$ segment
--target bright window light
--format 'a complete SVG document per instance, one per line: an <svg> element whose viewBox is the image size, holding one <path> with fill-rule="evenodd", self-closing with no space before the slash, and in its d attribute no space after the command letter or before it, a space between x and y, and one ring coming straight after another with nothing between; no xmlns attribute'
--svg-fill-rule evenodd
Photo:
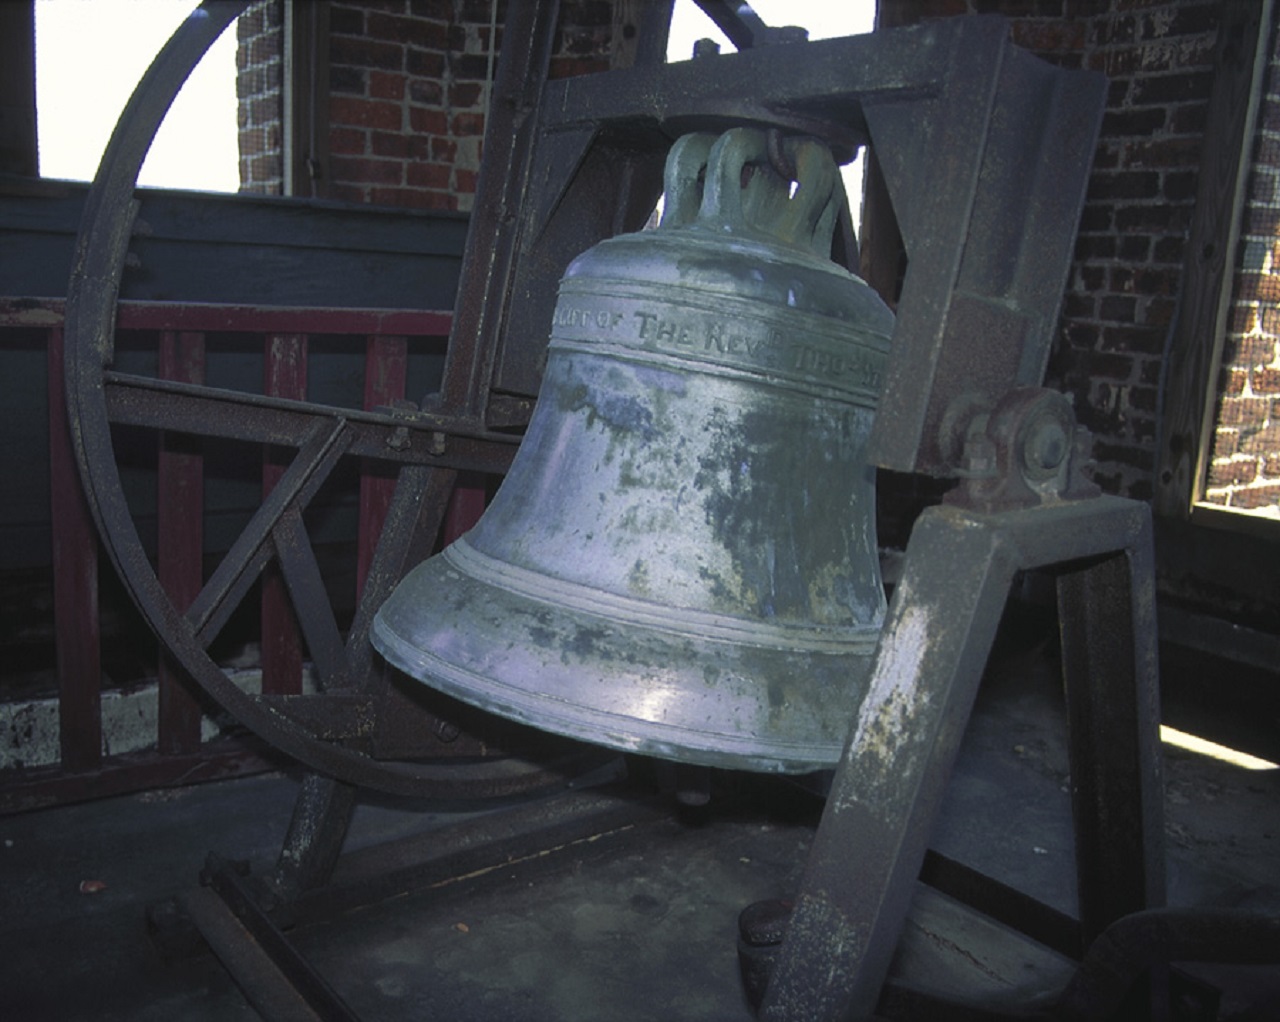
<svg viewBox="0 0 1280 1022"><path fill-rule="evenodd" d="M1277 764L1190 734L1175 729L1162 724L1160 730L1162 741L1167 744L1190 752L1220 760L1248 770L1264 770L1277 769Z"/></svg>
<svg viewBox="0 0 1280 1022"><path fill-rule="evenodd" d="M159 50L197 4L191 0L36 0L36 69L39 170L42 177L85 181L93 179L106 143L134 87ZM139 183L146 186L232 192L239 189L236 81L236 32L233 25L223 33L190 76L158 132L140 174Z"/></svg>

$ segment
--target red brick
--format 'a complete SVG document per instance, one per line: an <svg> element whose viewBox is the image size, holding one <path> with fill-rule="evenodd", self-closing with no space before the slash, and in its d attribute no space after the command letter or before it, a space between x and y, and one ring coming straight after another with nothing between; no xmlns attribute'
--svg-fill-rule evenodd
<svg viewBox="0 0 1280 1022"><path fill-rule="evenodd" d="M1218 26L1220 15L1220 5L1215 2L1204 2L1197 4L1184 2L1174 5L1172 20L1163 14L1157 16L1147 15L1143 17L1142 31L1144 38L1175 38L1203 33L1207 40L1212 40Z"/></svg>
<svg viewBox="0 0 1280 1022"><path fill-rule="evenodd" d="M406 56L406 70L412 75L429 79L438 79L442 77L445 69L444 55L437 51L426 51L410 47Z"/></svg>
<svg viewBox="0 0 1280 1022"><path fill-rule="evenodd" d="M395 71L403 70L405 66L405 47L397 43L380 41L364 37L332 36L330 43L330 64Z"/></svg>
<svg viewBox="0 0 1280 1022"><path fill-rule="evenodd" d="M402 162L395 160L384 160L360 157L334 157L331 161L334 179L353 183L374 184L400 184L404 178Z"/></svg>
<svg viewBox="0 0 1280 1022"><path fill-rule="evenodd" d="M329 133L329 146L331 153L343 155L363 155L367 152L368 138L368 132L356 128L337 126L332 126Z"/></svg>
<svg viewBox="0 0 1280 1022"><path fill-rule="evenodd" d="M403 100L405 96L406 86L405 74L380 71L370 71L369 76L369 94L372 99Z"/></svg>
<svg viewBox="0 0 1280 1022"><path fill-rule="evenodd" d="M1075 289L1090 292L1095 292L1103 289L1107 276L1106 267L1081 265L1077 267L1077 277L1078 283Z"/></svg>
<svg viewBox="0 0 1280 1022"><path fill-rule="evenodd" d="M366 32L371 38L416 46L420 48L442 50L448 48L449 42L447 25L442 21L413 17L395 16L371 12L366 18Z"/></svg>
<svg viewBox="0 0 1280 1022"><path fill-rule="evenodd" d="M1078 230L1085 233L1094 233L1110 231L1113 225L1114 206L1108 203L1092 202L1084 206Z"/></svg>
<svg viewBox="0 0 1280 1022"><path fill-rule="evenodd" d="M472 107L483 106L484 90L483 84L472 82L453 82L449 88L449 105L455 109L463 109Z"/></svg>
<svg viewBox="0 0 1280 1022"><path fill-rule="evenodd" d="M1152 262L1160 264L1174 264L1181 265L1184 257L1184 238L1180 236L1163 236L1155 239L1151 254Z"/></svg>
<svg viewBox="0 0 1280 1022"><path fill-rule="evenodd" d="M400 133L375 131L370 134L370 151L374 156L403 159L410 157L413 138Z"/></svg>
<svg viewBox="0 0 1280 1022"><path fill-rule="evenodd" d="M1146 235L1124 235L1120 239L1117 255L1119 259L1134 263L1141 263L1147 260L1151 245L1151 238Z"/></svg>
<svg viewBox="0 0 1280 1022"><path fill-rule="evenodd" d="M409 107L409 125L411 130L418 133L440 135L446 134L448 130L448 118L444 111L434 109L415 107Z"/></svg>
<svg viewBox="0 0 1280 1022"><path fill-rule="evenodd" d="M1222 400L1218 415L1218 422L1224 426L1246 426L1265 422L1269 413L1270 402L1262 398L1228 398Z"/></svg>
<svg viewBox="0 0 1280 1022"><path fill-rule="evenodd" d="M416 187L435 188L445 188L449 186L451 169L447 164L411 163L406 166L406 184Z"/></svg>
<svg viewBox="0 0 1280 1022"><path fill-rule="evenodd" d="M483 115L475 113L459 113L454 116L450 126L452 134L460 136L482 135L484 131L484 120Z"/></svg>
<svg viewBox="0 0 1280 1022"><path fill-rule="evenodd" d="M1253 369L1250 375L1250 387L1255 394L1262 396L1268 396L1280 394L1280 369L1270 367Z"/></svg>
<svg viewBox="0 0 1280 1022"><path fill-rule="evenodd" d="M1220 427L1215 429L1212 439L1211 448L1211 457L1213 461L1225 461L1233 456L1238 452L1240 433L1237 429Z"/></svg>
<svg viewBox="0 0 1280 1022"><path fill-rule="evenodd" d="M1258 462L1254 459L1233 459L1225 461L1212 463L1208 471L1207 485L1218 487L1229 486L1238 486L1252 482L1258 475Z"/></svg>
<svg viewBox="0 0 1280 1022"><path fill-rule="evenodd" d="M1066 20L1059 17L1050 20L1014 20L1012 27L1012 38L1015 44L1038 53L1061 51L1077 51L1083 49L1086 39L1086 23L1081 20Z"/></svg>
<svg viewBox="0 0 1280 1022"><path fill-rule="evenodd" d="M1090 374L1100 379L1125 383L1129 381L1132 375L1133 365L1133 360L1120 354L1094 352L1090 354L1088 363Z"/></svg>
<svg viewBox="0 0 1280 1022"><path fill-rule="evenodd" d="M1078 261L1099 260L1111 259L1115 257L1118 243L1116 238L1112 235L1081 235L1077 239L1073 257Z"/></svg>
<svg viewBox="0 0 1280 1022"><path fill-rule="evenodd" d="M1269 365L1276 359L1276 338L1262 334L1243 335L1229 335L1225 340L1223 358L1227 364L1248 368Z"/></svg>
<svg viewBox="0 0 1280 1022"><path fill-rule="evenodd" d="M334 96L330 98L330 119L332 124L355 126L386 130L399 131L402 126L402 113L399 105L386 101L359 99L351 97Z"/></svg>
<svg viewBox="0 0 1280 1022"><path fill-rule="evenodd" d="M1161 194L1167 202L1192 202L1196 199L1198 184L1198 171L1190 170L1166 172L1161 190Z"/></svg>
<svg viewBox="0 0 1280 1022"><path fill-rule="evenodd" d="M330 68L330 89L332 93L342 93L360 96L365 96L367 92L367 78L368 72L364 69L341 65L337 65Z"/></svg>
<svg viewBox="0 0 1280 1022"><path fill-rule="evenodd" d="M1156 75L1138 78L1133 85L1131 100L1133 106L1138 107L1154 104L1163 105L1204 99L1208 96L1213 74L1207 70L1197 71L1184 71L1176 74Z"/></svg>
<svg viewBox="0 0 1280 1022"><path fill-rule="evenodd" d="M429 141L429 156L432 161L454 164L457 155L458 141L444 137L432 137Z"/></svg>
<svg viewBox="0 0 1280 1022"><path fill-rule="evenodd" d="M1236 301L1231 307L1226 329L1230 333L1234 333L1243 335L1252 332L1257 324L1257 303L1244 303Z"/></svg>
<svg viewBox="0 0 1280 1022"><path fill-rule="evenodd" d="M1273 484L1243 489L1232 494L1230 500L1230 506L1247 510L1255 510L1280 504L1280 484Z"/></svg>
<svg viewBox="0 0 1280 1022"><path fill-rule="evenodd" d="M1248 380L1248 372L1240 367L1233 367L1224 367L1220 374L1218 389L1220 394L1227 397L1240 397L1244 392L1245 386Z"/></svg>
<svg viewBox="0 0 1280 1022"><path fill-rule="evenodd" d="M336 200L345 202L362 203L367 201L367 188L361 185L344 182L333 182L330 187L331 197Z"/></svg>
<svg viewBox="0 0 1280 1022"><path fill-rule="evenodd" d="M1180 234L1188 229L1190 220L1190 206L1172 206L1162 203L1157 205L1136 205L1119 208L1116 213L1116 227L1121 233L1134 232L1161 233Z"/></svg>
<svg viewBox="0 0 1280 1022"><path fill-rule="evenodd" d="M1114 322L1129 323L1133 322L1136 311L1136 299L1128 296L1103 296L1100 301L1098 318L1105 322Z"/></svg>
<svg viewBox="0 0 1280 1022"><path fill-rule="evenodd" d="M1242 229L1244 234L1265 237L1276 237L1280 232L1280 208L1247 204Z"/></svg>
<svg viewBox="0 0 1280 1022"><path fill-rule="evenodd" d="M477 172L465 169L455 169L455 180L456 190L458 193L473 194L477 191L478 177Z"/></svg>
<svg viewBox="0 0 1280 1022"><path fill-rule="evenodd" d="M1207 114L1207 102L1192 102L1177 105L1173 105L1168 108L1168 131L1170 135L1181 136L1203 136Z"/></svg>
<svg viewBox="0 0 1280 1022"><path fill-rule="evenodd" d="M1088 196L1089 201L1147 199L1156 197L1159 193L1160 181L1159 174L1154 171L1121 171L1113 173L1094 173L1089 181Z"/></svg>
<svg viewBox="0 0 1280 1022"><path fill-rule="evenodd" d="M439 106L443 104L443 89L441 83L437 80L415 79L410 80L408 88L410 102L426 105Z"/></svg>
<svg viewBox="0 0 1280 1022"><path fill-rule="evenodd" d="M376 187L370 191L369 202L377 205L424 209L434 209L443 208L440 201L440 194L421 189Z"/></svg>
<svg viewBox="0 0 1280 1022"><path fill-rule="evenodd" d="M1274 451L1266 454L1263 465L1262 474L1267 477L1272 478L1280 477L1280 451Z"/></svg>
<svg viewBox="0 0 1280 1022"><path fill-rule="evenodd" d="M282 115L282 96L278 93L257 97L249 103L250 124L256 127L278 122Z"/></svg>
<svg viewBox="0 0 1280 1022"><path fill-rule="evenodd" d="M1178 302L1170 298L1163 298L1155 297L1148 301L1140 317L1140 321L1150 326L1167 327L1172 321L1177 310Z"/></svg>
<svg viewBox="0 0 1280 1022"><path fill-rule="evenodd" d="M1065 297L1063 309L1063 315L1070 318L1079 319L1091 319L1095 317L1096 299L1091 295L1075 293L1068 293Z"/></svg>
<svg viewBox="0 0 1280 1022"><path fill-rule="evenodd" d="M1280 452L1280 422L1267 422L1261 429L1252 431L1248 429L1242 430L1241 452L1260 458L1273 452Z"/></svg>
<svg viewBox="0 0 1280 1022"><path fill-rule="evenodd" d="M1237 300L1242 301L1249 301L1280 302L1280 277L1271 274L1253 273L1243 273L1238 275L1236 284Z"/></svg>

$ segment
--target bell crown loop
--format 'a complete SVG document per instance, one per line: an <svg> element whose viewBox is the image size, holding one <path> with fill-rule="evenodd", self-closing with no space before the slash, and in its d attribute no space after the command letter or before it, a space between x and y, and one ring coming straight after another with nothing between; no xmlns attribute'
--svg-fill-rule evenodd
<svg viewBox="0 0 1280 1022"><path fill-rule="evenodd" d="M789 177L779 170L770 145L770 136L763 129L735 128L719 136L699 133L684 136L671 148L664 177L665 203L660 229L694 227L725 233L759 235L776 244L797 248L825 259L829 258L835 224L846 199L839 183L838 169L828 148L814 138L792 137L782 140L779 154L795 171Z"/></svg>

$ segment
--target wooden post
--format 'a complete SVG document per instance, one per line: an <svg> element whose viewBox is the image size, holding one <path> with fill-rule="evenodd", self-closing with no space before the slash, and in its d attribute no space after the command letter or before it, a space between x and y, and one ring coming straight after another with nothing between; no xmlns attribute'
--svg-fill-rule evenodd
<svg viewBox="0 0 1280 1022"><path fill-rule="evenodd" d="M402 336L374 336L367 338L365 374L364 407L370 409L404 399L407 380L407 339ZM356 595L358 601L363 593L364 585L395 487L396 477L378 473L375 462L361 469L357 553Z"/></svg>
<svg viewBox="0 0 1280 1022"><path fill-rule="evenodd" d="M157 472L157 573L160 583L178 610L185 611L199 594L203 581L203 454L198 439L164 432L160 433ZM162 754L179 755L197 751L201 740L201 707L183 673L161 649L159 665L158 747ZM159 374L162 379L202 385L205 377L205 338L202 332L161 331L159 350Z"/></svg>
<svg viewBox="0 0 1280 1022"><path fill-rule="evenodd" d="M58 681L61 765L64 771L88 771L97 769L102 763L101 682L101 658L98 598L97 540L79 478L70 439L63 370L64 332L61 326L48 331L48 391L51 507L55 637Z"/></svg>
<svg viewBox="0 0 1280 1022"><path fill-rule="evenodd" d="M273 694L299 694L302 688L302 646L299 627L283 578L276 564L271 564L262 575L261 637L262 692ZM300 400L306 398L307 356L307 336L303 334L268 334L265 339L264 392L271 396ZM264 451L263 494L269 494L287 467L289 459L280 449L268 448Z"/></svg>

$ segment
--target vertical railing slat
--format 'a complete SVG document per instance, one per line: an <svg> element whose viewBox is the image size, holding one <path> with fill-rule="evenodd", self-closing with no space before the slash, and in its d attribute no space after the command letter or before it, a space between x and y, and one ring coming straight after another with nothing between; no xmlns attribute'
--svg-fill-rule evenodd
<svg viewBox="0 0 1280 1022"><path fill-rule="evenodd" d="M274 694L298 694L302 688L302 645L299 626L282 576L277 566L272 563L264 573L262 581L261 635L262 692ZM264 391L267 395L305 401L307 382L307 335L298 333L267 334L265 340ZM264 496L270 492L284 472L293 453L269 448L264 452L263 479Z"/></svg>
<svg viewBox="0 0 1280 1022"><path fill-rule="evenodd" d="M486 492L481 479L473 474L464 474L459 477L459 482L451 496L443 527L443 543L446 547L471 529L477 523L485 508Z"/></svg>
<svg viewBox="0 0 1280 1022"><path fill-rule="evenodd" d="M405 399L407 382L407 339L402 336L388 336L371 335L366 342L364 406L367 410ZM395 487L395 477L378 473L371 466L361 469L357 553L356 596L360 598Z"/></svg>
<svg viewBox="0 0 1280 1022"><path fill-rule="evenodd" d="M179 611L185 611L200 591L203 580L203 453L198 439L167 433L160 433L157 474L157 573L162 586ZM159 665L158 747L161 753L173 755L190 753L199 748L201 736L201 708L182 672L162 650ZM194 384L205 383L205 336L198 332L161 331L159 351L159 375L162 379Z"/></svg>
<svg viewBox="0 0 1280 1022"><path fill-rule="evenodd" d="M59 695L60 754L63 771L90 771L102 766L101 661L96 534L82 490L71 443L63 373L64 333L59 326L48 332L48 393L52 550L55 636Z"/></svg>

